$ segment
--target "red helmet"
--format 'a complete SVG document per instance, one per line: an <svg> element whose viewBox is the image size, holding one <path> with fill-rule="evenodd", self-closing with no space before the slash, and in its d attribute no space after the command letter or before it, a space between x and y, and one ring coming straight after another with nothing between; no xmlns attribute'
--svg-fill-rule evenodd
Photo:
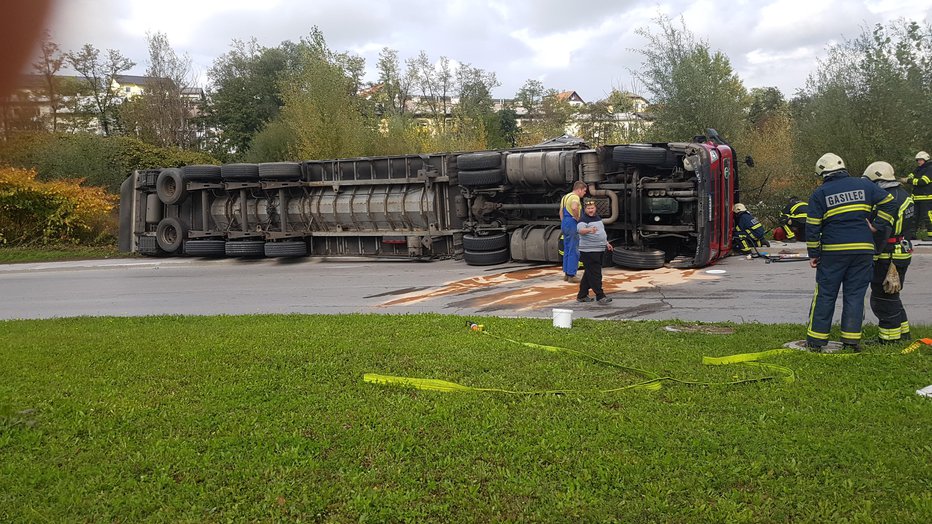
<svg viewBox="0 0 932 524"><path fill-rule="evenodd" d="M773 234L774 240L779 241L785 241L786 239L786 233L782 227L777 227L779 228L774 229Z"/></svg>

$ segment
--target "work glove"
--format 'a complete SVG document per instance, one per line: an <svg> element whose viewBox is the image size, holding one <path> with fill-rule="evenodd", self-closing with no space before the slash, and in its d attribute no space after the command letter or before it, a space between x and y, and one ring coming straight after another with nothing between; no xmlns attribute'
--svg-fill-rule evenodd
<svg viewBox="0 0 932 524"><path fill-rule="evenodd" d="M910 179L902 177L899 177L896 179L900 184L905 185L909 183L910 183Z"/></svg>
<svg viewBox="0 0 932 524"><path fill-rule="evenodd" d="M889 294L895 294L901 292L901 281L895 265L891 263L883 281L883 291Z"/></svg>

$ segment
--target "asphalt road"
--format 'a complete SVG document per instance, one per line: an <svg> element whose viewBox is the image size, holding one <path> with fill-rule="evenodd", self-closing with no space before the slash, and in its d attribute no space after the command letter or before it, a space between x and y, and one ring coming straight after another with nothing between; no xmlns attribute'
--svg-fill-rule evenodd
<svg viewBox="0 0 932 524"><path fill-rule="evenodd" d="M516 317L551 317L553 308L572 309L574 318L631 319L669 319L773 323L806 323L816 272L804 261L773 263L732 256L712 267L696 270L629 271L618 268L605 269L604 288L615 301L607 305L575 303L576 286L562 281L559 267L514 264L482 268L450 260L427 263L365 260L275 259L245 260L229 259L211 260L191 258L139 259L0 265L0 319L88 316L131 316L173 314L196 315L269 313L305 313L309 314L364 313L402 314L427 312ZM902 296L912 324L932 324L932 246L917 247ZM775 253L781 248L800 249L791 244L770 249ZM877 322L867 307L867 322Z"/></svg>

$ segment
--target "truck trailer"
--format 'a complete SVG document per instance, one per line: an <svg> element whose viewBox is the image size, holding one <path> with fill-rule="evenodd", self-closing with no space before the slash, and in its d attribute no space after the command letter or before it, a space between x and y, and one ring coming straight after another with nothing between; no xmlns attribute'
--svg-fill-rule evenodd
<svg viewBox="0 0 932 524"><path fill-rule="evenodd" d="M452 258L473 265L492 265L515 261L559 263L560 224L558 216L560 201L577 180L587 184L589 198L595 200L614 249L609 260L622 267L637 269L704 267L730 253L733 227L732 205L738 200L737 153L712 130L687 142L608 145L591 148L581 140L565 136L531 147L481 151L248 164L200 165L134 171L121 186L119 247L123 251L153 256L242 257L323 257L364 256L426 260Z"/></svg>

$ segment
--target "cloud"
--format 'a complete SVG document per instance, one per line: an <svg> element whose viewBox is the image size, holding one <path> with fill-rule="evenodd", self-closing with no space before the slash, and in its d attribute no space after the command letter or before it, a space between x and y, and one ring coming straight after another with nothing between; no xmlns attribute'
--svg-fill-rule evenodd
<svg viewBox="0 0 932 524"><path fill-rule="evenodd" d="M100 49L116 48L139 64L134 72L143 73L147 58L145 32L163 31L177 51L190 54L197 70L206 71L217 57L228 51L232 39L256 39L261 45L276 46L286 40L297 41L317 25L333 50L355 52L366 59L368 80L375 80L377 56L383 47L395 48L403 61L425 50L433 60L442 56L496 73L501 85L495 96L511 97L529 77L542 80L546 87L577 90L587 101L601 98L614 87L629 89L633 82L630 70L639 68L642 58L637 50L647 43L635 30L654 27L652 20L662 13L678 24L681 18L690 31L727 55L747 87L777 86L788 96L801 86L830 41L857 37L865 27L901 17L924 21L932 18L932 7L927 0L811 0L805 3L794 0L734 1L727 5L711 0L674 0L661 3L630 0L580 0L570 3L554 0L454 0L442 2L424 0L311 2L294 0L120 0L62 0L51 23L53 38L65 49L76 49L88 41Z"/></svg>

